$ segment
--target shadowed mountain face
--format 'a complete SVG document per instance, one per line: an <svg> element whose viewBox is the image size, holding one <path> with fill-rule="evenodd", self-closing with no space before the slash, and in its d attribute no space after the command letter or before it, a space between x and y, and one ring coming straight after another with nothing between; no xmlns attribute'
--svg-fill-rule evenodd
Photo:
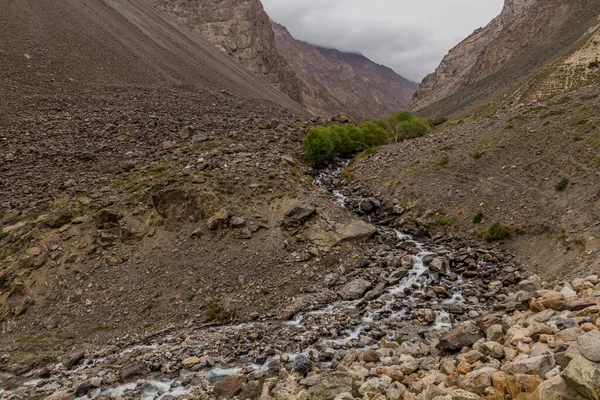
<svg viewBox="0 0 600 400"><path fill-rule="evenodd" d="M411 103L411 108L425 115L455 114L473 107L492 97L568 51L596 22L596 17L600 11L600 4L587 0L566 1L562 0L506 0L502 13L485 27L476 31L449 52L435 71L424 79Z"/></svg>
<svg viewBox="0 0 600 400"><path fill-rule="evenodd" d="M401 109L406 109L417 84L400 76L389 68L375 63L362 55L341 52L337 50L317 47L293 38L286 28L274 22L273 27L278 48L284 57L293 67L300 79L301 103L310 110L316 113L326 113L333 114L342 112L356 120L368 118L384 118Z"/></svg>

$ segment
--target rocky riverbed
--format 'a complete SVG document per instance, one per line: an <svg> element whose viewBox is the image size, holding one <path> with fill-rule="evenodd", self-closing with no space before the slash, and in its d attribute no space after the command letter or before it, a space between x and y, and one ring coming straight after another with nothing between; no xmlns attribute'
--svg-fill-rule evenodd
<svg viewBox="0 0 600 400"><path fill-rule="evenodd" d="M481 395L503 397L502 390L551 391L592 396L594 381L583 382L595 366L593 353L576 350L597 340L598 278L594 276L556 288L561 291L544 290L550 286L535 276L525 280L509 256L471 245L444 235L432 236L421 224L403 217L404 211L397 205L390 205L362 190L345 185L339 177L342 166L312 175L316 182L337 201L375 225L377 232L362 256L344 261L335 272L324 276L326 291L310 290L278 318L265 318L233 324L190 325L186 329L160 332L140 342L124 338L117 344L97 350L70 354L42 369L22 364L6 365L0 398L101 399L198 399L216 397L295 399L347 399L363 397L369 399L474 399ZM305 215L303 207L289 215Z"/></svg>

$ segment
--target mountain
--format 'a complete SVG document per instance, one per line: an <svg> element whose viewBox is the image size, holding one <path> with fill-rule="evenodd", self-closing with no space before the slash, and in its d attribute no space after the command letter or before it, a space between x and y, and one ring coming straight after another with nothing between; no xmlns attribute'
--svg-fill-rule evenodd
<svg viewBox="0 0 600 400"><path fill-rule="evenodd" d="M362 55L314 46L295 39L283 25L272 23L278 49L295 71L300 80L301 103L310 110L319 114L331 114L344 113L356 120L367 119L385 118L399 110L406 109L412 96L418 85L400 76L389 68L375 63Z"/></svg>
<svg viewBox="0 0 600 400"><path fill-rule="evenodd" d="M295 72L280 54L277 49L269 18L265 12L260 0L249 0L245 1L229 0L190 1L186 0L153 0L155 4L172 14L180 21L198 33L215 46L231 56L244 65L252 72L270 83L296 101L300 101L299 83Z"/></svg>
<svg viewBox="0 0 600 400"><path fill-rule="evenodd" d="M153 0L158 7L172 14L181 22L204 37L208 41L243 64L252 72L264 79L315 114L322 115L335 115L343 113L355 120L367 118L384 118L398 110L407 108L417 84L401 77L387 67L376 64L362 55L345 53L330 49L319 48L294 39L284 26L271 22L259 0L249 0L241 2L233 0L190 1L184 0Z"/></svg>
<svg viewBox="0 0 600 400"><path fill-rule="evenodd" d="M471 108L500 93L563 54L581 39L591 27L595 26L600 7L597 1L585 0L506 0L501 14L483 28L476 31L449 52L435 71L424 79L411 103L411 109L425 115L452 115Z"/></svg>

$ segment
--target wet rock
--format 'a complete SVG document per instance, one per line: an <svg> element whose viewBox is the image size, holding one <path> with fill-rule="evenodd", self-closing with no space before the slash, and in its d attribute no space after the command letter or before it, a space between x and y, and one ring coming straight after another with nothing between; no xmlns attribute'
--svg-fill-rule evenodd
<svg viewBox="0 0 600 400"><path fill-rule="evenodd" d="M310 372L312 368L312 364L309 358L305 355L298 355L294 361L294 369L299 373L305 376Z"/></svg>
<svg viewBox="0 0 600 400"><path fill-rule="evenodd" d="M598 363L600 362L600 331L594 330L584 334L579 337L577 341L580 351L584 357L591 361Z"/></svg>
<svg viewBox="0 0 600 400"><path fill-rule="evenodd" d="M234 376L228 376L219 381L215 386L214 391L217 396L232 397L236 395L241 392L246 380L245 376L236 375Z"/></svg>
<svg viewBox="0 0 600 400"><path fill-rule="evenodd" d="M72 369L74 367L80 363L84 358L84 353L80 352L78 352L66 356L62 363L64 367L68 370Z"/></svg>
<svg viewBox="0 0 600 400"><path fill-rule="evenodd" d="M310 218L316 214L316 208L310 204L306 203L301 203L287 212L281 222L281 226L287 229L296 229L304 225Z"/></svg>
<svg viewBox="0 0 600 400"><path fill-rule="evenodd" d="M372 284L364 279L360 278L347 283L339 289L338 293L343 300L356 300L360 298L364 295L366 291L372 287Z"/></svg>
<svg viewBox="0 0 600 400"><path fill-rule="evenodd" d="M443 351L456 351L461 349L464 347L473 345L476 342L483 337L481 330L471 321L464 323L450 331L442 335L439 340L438 348Z"/></svg>
<svg viewBox="0 0 600 400"><path fill-rule="evenodd" d="M119 372L119 377L121 381L125 382L138 377L144 376L148 373L148 369L145 363L141 361L136 361L127 364L123 366Z"/></svg>

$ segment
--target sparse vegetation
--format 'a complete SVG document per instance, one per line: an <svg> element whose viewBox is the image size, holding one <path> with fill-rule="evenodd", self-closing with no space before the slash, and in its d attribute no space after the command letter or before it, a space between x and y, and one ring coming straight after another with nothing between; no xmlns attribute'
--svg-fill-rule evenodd
<svg viewBox="0 0 600 400"><path fill-rule="evenodd" d="M569 184L569 179L567 178L563 178L555 185L555 189L558 191L565 191Z"/></svg>
<svg viewBox="0 0 600 400"><path fill-rule="evenodd" d="M439 221L440 225L445 226L449 226L451 223L450 219L449 219L446 217L441 217Z"/></svg>
<svg viewBox="0 0 600 400"><path fill-rule="evenodd" d="M505 130L509 130L514 129L514 125L512 124L507 124L504 128Z"/></svg>
<svg viewBox="0 0 600 400"><path fill-rule="evenodd" d="M427 120L428 124L432 127L435 127L440 125L448 121L448 118L445 116L438 116L440 117L432 118Z"/></svg>
<svg viewBox="0 0 600 400"><path fill-rule="evenodd" d="M502 224L498 221L495 221L490 227L484 234L484 239L489 242L502 240L509 236L510 232L509 229Z"/></svg>
<svg viewBox="0 0 600 400"><path fill-rule="evenodd" d="M473 159L477 160L483 157L484 153L482 152L474 152L476 153L472 153L471 156Z"/></svg>
<svg viewBox="0 0 600 400"><path fill-rule="evenodd" d="M0 231L0 240L1 240L8 237L10 234L7 232Z"/></svg>
<svg viewBox="0 0 600 400"><path fill-rule="evenodd" d="M440 167L444 167L448 165L449 161L449 156L447 155L442 155L438 161L438 163Z"/></svg>
<svg viewBox="0 0 600 400"><path fill-rule="evenodd" d="M399 343L397 344L402 345L405 341L405 339L403 335L402 334L398 334L396 338L396 343Z"/></svg>
<svg viewBox="0 0 600 400"><path fill-rule="evenodd" d="M483 212L479 211L474 217L473 220L473 224L480 224L482 223L484 219L484 215Z"/></svg>
<svg viewBox="0 0 600 400"><path fill-rule="evenodd" d="M206 304L207 308L206 314L209 320L216 320L225 322L226 321L232 320L234 316L232 312L226 310L216 303L208 300Z"/></svg>

